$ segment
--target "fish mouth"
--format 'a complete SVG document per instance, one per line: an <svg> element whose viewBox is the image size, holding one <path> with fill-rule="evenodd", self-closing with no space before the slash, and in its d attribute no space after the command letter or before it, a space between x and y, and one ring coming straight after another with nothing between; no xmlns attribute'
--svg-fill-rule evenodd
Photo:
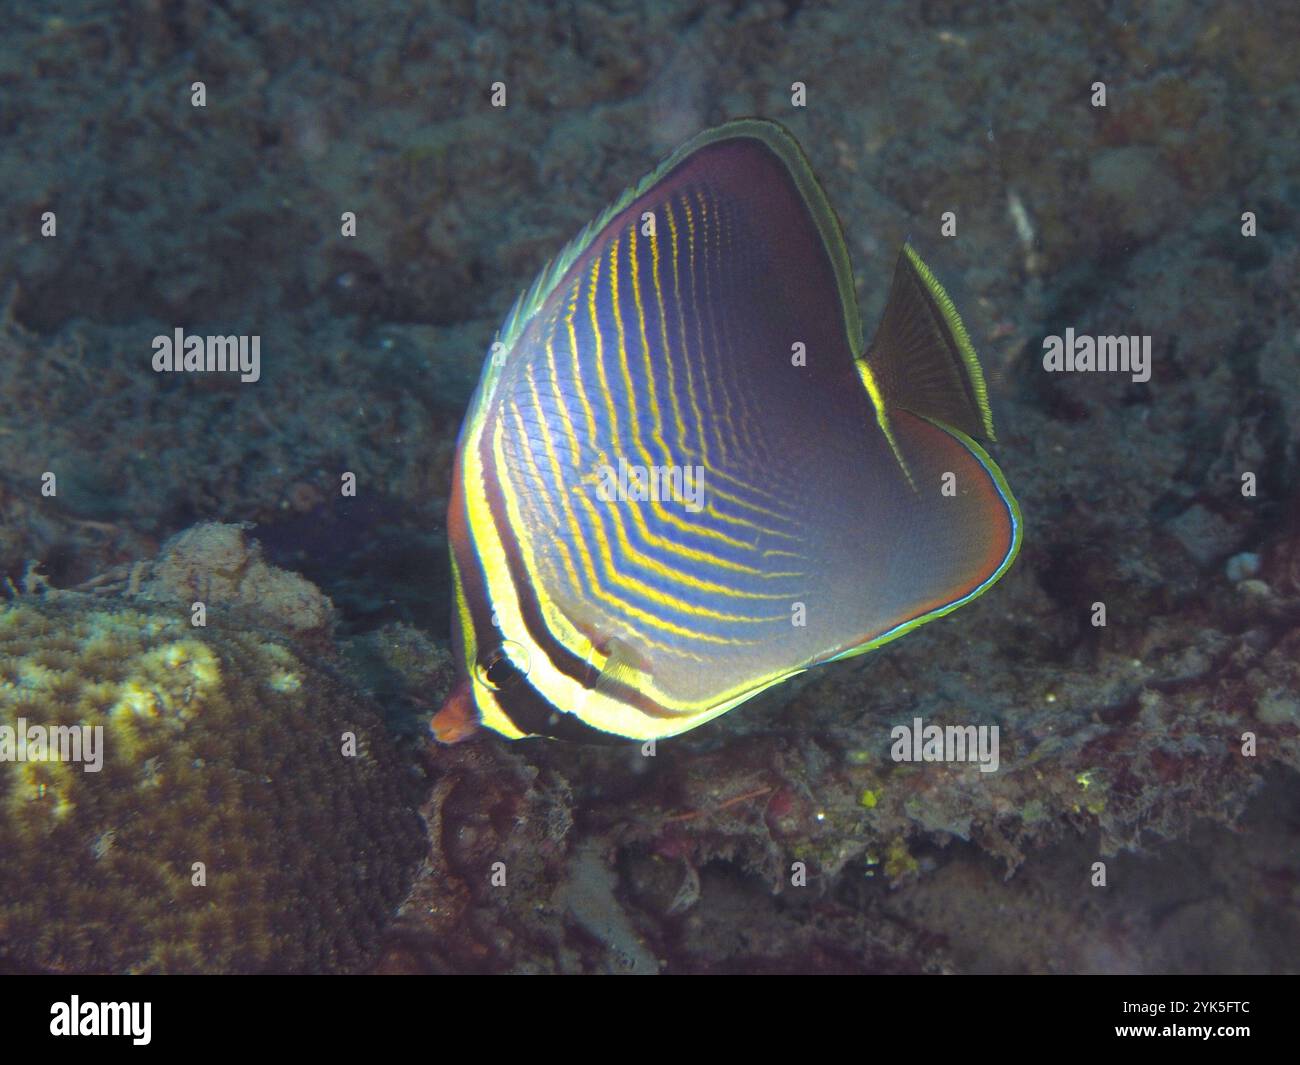
<svg viewBox="0 0 1300 1065"><path fill-rule="evenodd" d="M472 697L469 677L462 677L446 698L439 710L435 713L430 722L430 730L439 743L450 745L460 743L475 734L480 728L479 716Z"/></svg>

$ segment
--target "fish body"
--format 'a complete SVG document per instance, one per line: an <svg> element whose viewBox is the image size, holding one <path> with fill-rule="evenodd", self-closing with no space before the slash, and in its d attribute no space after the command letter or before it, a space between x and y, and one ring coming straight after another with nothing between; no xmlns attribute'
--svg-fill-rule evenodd
<svg viewBox="0 0 1300 1065"><path fill-rule="evenodd" d="M811 666L865 652L979 596L1008 570L1021 543L1021 515L1003 474L975 438L994 438L984 379L962 321L939 283L910 245L901 251L883 317L869 346L864 342L848 255L838 222L794 138L776 123L745 119L699 134L605 211L549 265L513 307L497 337L460 434L448 520L455 594L452 629L460 679L431 726L438 739L455 742L483 724L506 736L663 738L696 727Z"/></svg>

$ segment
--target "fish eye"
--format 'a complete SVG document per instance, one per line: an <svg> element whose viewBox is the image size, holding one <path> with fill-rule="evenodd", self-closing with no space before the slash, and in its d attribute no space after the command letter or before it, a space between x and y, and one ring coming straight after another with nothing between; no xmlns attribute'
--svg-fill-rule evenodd
<svg viewBox="0 0 1300 1065"><path fill-rule="evenodd" d="M528 674L528 656L524 648L513 641L503 641L502 643L480 655L475 664L475 675L477 680L491 691L505 691L517 685Z"/></svg>

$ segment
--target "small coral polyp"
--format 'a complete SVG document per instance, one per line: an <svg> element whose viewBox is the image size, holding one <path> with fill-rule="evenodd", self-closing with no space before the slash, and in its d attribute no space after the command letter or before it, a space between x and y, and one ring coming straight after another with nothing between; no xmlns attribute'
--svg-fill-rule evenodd
<svg viewBox="0 0 1300 1065"><path fill-rule="evenodd" d="M413 774L392 746L374 709L330 673L302 659L285 637L210 615L207 628L192 628L185 611L60 593L50 598L26 597L0 609L0 963L56 971L336 971L363 968L373 956L383 927L403 897L425 844ZM81 760L60 760L56 745L26 747L28 738L58 735L88 739ZM102 760L94 772L87 753Z"/></svg>

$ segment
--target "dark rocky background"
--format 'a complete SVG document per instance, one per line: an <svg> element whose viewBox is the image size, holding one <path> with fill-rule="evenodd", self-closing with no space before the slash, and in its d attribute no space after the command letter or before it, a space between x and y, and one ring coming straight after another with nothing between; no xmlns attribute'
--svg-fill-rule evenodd
<svg viewBox="0 0 1300 1065"><path fill-rule="evenodd" d="M251 522L268 559L316 583L335 604L334 652L383 707L427 781L428 861L375 963L386 970L643 971L1294 971L1300 954L1300 519L1296 466L1299 435L1300 10L1288 3L1029 4L599 3L594 4L138 2L6 5L0 67L0 569L14 588L121 588L131 567L195 521ZM455 435L488 342L515 295L572 234L686 136L748 113L779 119L799 137L845 226L868 331L879 314L899 242L915 237L962 310L990 378L1001 463L1024 508L1026 545L1010 576L976 604L876 652L641 754L483 737L453 750L429 747L419 728L447 685L449 579L443 521ZM255 385L152 373L150 339L175 329L262 335L262 380ZM887 759L889 727L916 717L1001 725L1002 769L896 765ZM1041 338L1066 330L1152 336L1153 376L1044 374ZM341 471L357 473L358 498L339 498ZM339 236L341 212L357 212L357 238ZM58 238L40 237L42 212L57 212ZM488 106L492 82L506 82L508 107ZM45 470L59 473L58 498L39 494ZM957 213L957 237L939 237L940 214ZM192 81L207 83L207 108L190 107ZM807 83L807 107L790 107L791 82ZM1107 862L1108 887L1089 885L1094 861ZM1241 236L1242 211L1256 213L1258 237ZM791 886L793 861L808 864L808 886ZM507 863L507 888L489 884L495 861ZM1107 84L1107 107L1090 106L1093 82ZM1089 624L1095 601L1107 603L1107 627ZM1242 497L1242 473L1256 474L1258 495Z"/></svg>

